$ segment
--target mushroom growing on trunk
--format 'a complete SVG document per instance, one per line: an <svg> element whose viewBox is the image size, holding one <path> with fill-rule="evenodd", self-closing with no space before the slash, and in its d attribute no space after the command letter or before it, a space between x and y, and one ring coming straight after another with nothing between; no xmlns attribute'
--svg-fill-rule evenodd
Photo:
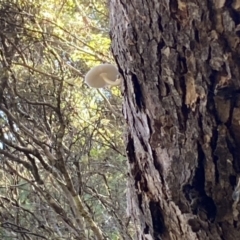
<svg viewBox="0 0 240 240"><path fill-rule="evenodd" d="M116 67L114 65L110 64L101 64L97 66L92 68L93 69L89 70L85 77L85 82L89 87L98 88L102 88L108 85L113 86L115 86L120 85L121 81L121 79L116 77L118 77L118 71Z"/></svg>

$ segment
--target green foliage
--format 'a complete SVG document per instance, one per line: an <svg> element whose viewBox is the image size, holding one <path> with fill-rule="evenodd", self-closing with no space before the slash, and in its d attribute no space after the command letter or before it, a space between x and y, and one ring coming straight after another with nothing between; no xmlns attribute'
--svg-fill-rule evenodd
<svg viewBox="0 0 240 240"><path fill-rule="evenodd" d="M99 91L89 89L83 82L83 78L88 68L99 63L113 61L109 50L110 42L108 35L108 16L105 2L92 0L49 0L45 1L33 0L0 1L0 69L1 75L0 100L0 156L2 163L0 167L0 217L1 225L0 232L2 239L26 239L26 235L30 239L89 239L93 237L100 239L104 235L111 239L131 239L128 228L125 224L125 215L126 162L122 132L124 124L121 114L121 95L118 88L106 89Z"/></svg>

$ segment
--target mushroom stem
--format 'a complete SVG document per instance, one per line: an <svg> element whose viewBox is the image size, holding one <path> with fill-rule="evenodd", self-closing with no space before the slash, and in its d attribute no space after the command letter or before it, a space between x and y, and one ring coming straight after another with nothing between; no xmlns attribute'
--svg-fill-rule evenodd
<svg viewBox="0 0 240 240"><path fill-rule="evenodd" d="M100 73L101 78L109 85L114 86L120 85L121 81L121 78L116 79L116 81L112 81L109 79L108 78L106 73L102 73L101 75Z"/></svg>

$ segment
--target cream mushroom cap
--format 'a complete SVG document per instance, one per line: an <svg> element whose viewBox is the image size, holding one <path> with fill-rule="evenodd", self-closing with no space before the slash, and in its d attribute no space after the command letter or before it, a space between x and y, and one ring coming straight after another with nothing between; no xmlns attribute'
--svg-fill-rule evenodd
<svg viewBox="0 0 240 240"><path fill-rule="evenodd" d="M87 73L85 77L85 83L89 86L95 88L102 88L108 85L110 85L106 82L105 82L104 78L106 78L111 81L114 82L117 80L118 72L117 68L114 65L110 64L101 64L99 65L94 67L90 70ZM100 75L103 74L102 76Z"/></svg>

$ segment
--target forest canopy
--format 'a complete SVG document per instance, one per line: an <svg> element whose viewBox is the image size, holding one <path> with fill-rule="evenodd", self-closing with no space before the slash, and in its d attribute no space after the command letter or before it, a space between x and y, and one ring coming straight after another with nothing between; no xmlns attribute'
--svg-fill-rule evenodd
<svg viewBox="0 0 240 240"><path fill-rule="evenodd" d="M7 239L128 239L132 239L132 230L126 210L126 159L123 142L123 131L124 121L121 116L121 93L118 87L97 90L88 88L83 81L84 76L90 68L100 63L113 62L110 52L110 45L107 8L105 1L85 0L50 0L44 1L32 0L0 1L0 132L0 239Z"/></svg>

